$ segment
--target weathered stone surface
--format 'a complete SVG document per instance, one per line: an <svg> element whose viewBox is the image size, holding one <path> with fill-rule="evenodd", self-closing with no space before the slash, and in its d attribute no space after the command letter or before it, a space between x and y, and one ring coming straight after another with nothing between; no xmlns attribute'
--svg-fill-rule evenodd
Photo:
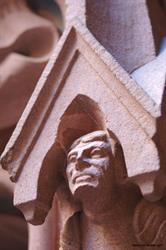
<svg viewBox="0 0 166 250"><path fill-rule="evenodd" d="M141 86L150 97L154 100L156 104L161 105L163 97L163 94L166 82L166 37L165 37L162 42L161 46L161 50L159 54L156 58L156 59L146 64L133 72L132 75L133 79Z"/></svg>
<svg viewBox="0 0 166 250"><path fill-rule="evenodd" d="M81 137L74 141L69 150L67 156L67 160L66 169L64 166L64 178L66 179L67 185L71 193L72 198L79 206L79 210L70 216L61 233L61 238L62 249L81 249L81 245L85 249L110 249L113 247L116 249L133 249L132 243L136 242L131 226L132 224L132 215L134 212L135 207L141 198L141 195L137 187L126 182L127 173L122 150L120 145L113 136L106 131L96 131ZM67 150L66 145L62 146Z"/></svg>
<svg viewBox="0 0 166 250"><path fill-rule="evenodd" d="M87 8L87 25L88 27L97 39L115 58L119 62L122 67L130 73L135 69L147 63L155 58L155 47L152 30L151 23L148 13L148 9L145 0L133 1L129 0L125 1L121 0L106 0L102 1L90 0L86 0Z"/></svg>
<svg viewBox="0 0 166 250"><path fill-rule="evenodd" d="M33 224L42 224L52 204L54 195L56 193L55 235L57 235L55 248L68 249L79 249L82 243L83 249L108 249L115 246L115 249L132 249L136 247L146 248L153 245L153 240L148 239L153 235L160 239L161 249L165 250L165 239L158 230L161 221L165 219L164 214L165 185L166 171L165 166L166 160L165 155L165 95L164 80L165 70L164 66L165 54L164 50L156 57L156 41L160 41L160 34L155 38L152 31L151 20L146 12L151 9L141 0L142 9L137 9L138 2L131 4L131 8L125 9L126 2L116 1L104 1L104 8L99 8L93 13L94 6L100 5L99 1L74 1L66 0L67 11L62 3L67 23L66 28L56 47L54 52L38 83L28 104L1 158L3 168L7 169L12 179L16 184L14 199L15 205L24 213L26 220ZM82 152L81 162L86 162L86 166L92 161L93 155L81 150L88 147L93 140L90 133L101 130L111 137L110 147L107 147L107 139L100 148L111 149L113 154L100 155L93 177L80 176L76 184L70 175L69 166L72 161L69 155L72 151L71 145L76 149L77 153ZM102 11L106 11L110 10L109 16L112 21L111 25L117 27L116 17L123 18L130 23L134 11L130 14L131 9L137 10L138 23L132 28L126 25L129 32L120 30L119 35L130 36L124 44L113 35L114 43L108 38L109 25L108 16L100 37L99 29L106 20ZM139 235L142 229L147 227L148 223L147 213L151 209L159 215L159 221L153 220L153 214L150 219L154 224L152 230ZM155 93L156 85L149 84L149 79L153 79L152 72L156 65L162 66L161 73L155 83L159 80L158 92ZM104 42L118 45L117 55L114 55ZM100 183L103 165L107 171L104 184ZM125 52L128 42L135 46L132 54ZM99 26L95 16L98 11L103 19ZM148 36L142 35L143 29L139 29L137 25L141 28L143 20ZM79 138L80 149L72 143ZM84 144L84 140L87 135L92 139ZM75 171L78 160L76 156L73 167ZM130 75L126 71L130 72L140 66L142 66ZM97 192L100 186L104 187L102 191ZM114 143L118 154L114 154ZM123 66L121 59L127 60ZM162 223L162 233L165 228ZM75 235L74 242L70 241ZM144 50L146 46L141 45L147 45L148 50ZM145 77L144 72L150 75ZM157 239L154 244L159 244ZM115 15L116 9L119 15ZM133 28L135 36L132 36ZM136 66L135 62L140 64Z"/></svg>

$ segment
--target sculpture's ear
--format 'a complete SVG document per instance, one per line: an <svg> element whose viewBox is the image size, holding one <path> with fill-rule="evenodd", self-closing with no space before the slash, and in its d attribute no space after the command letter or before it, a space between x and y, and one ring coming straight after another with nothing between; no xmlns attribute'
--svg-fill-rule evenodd
<svg viewBox="0 0 166 250"><path fill-rule="evenodd" d="M110 137L110 141L112 150L112 152L114 159L114 169L116 181L121 183L122 182L127 178L127 170L126 166L125 159L122 147L119 141L115 135L110 131L108 131Z"/></svg>

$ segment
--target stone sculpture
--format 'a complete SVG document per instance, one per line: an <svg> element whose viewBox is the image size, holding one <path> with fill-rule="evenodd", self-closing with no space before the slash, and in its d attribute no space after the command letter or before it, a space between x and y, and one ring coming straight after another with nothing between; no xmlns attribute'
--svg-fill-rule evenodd
<svg viewBox="0 0 166 250"><path fill-rule="evenodd" d="M126 169L125 163L121 146L117 140L109 135L107 131L96 131L85 135L75 140L72 144L67 155L67 165L64 171L66 180L68 184L70 192L74 201L79 209L70 216L64 226L61 232L60 246L62 250L71 249L118 249L125 250L138 248L145 249L148 247L153 247L153 249L163 249L166 245L166 239L165 235L166 229L165 202L159 201L155 203L146 201L142 196L138 187L127 180Z"/></svg>
<svg viewBox="0 0 166 250"><path fill-rule="evenodd" d="M70 217L65 226L61 236L61 245L62 249L133 249L132 245L136 242L132 227L132 220L136 204L138 203L141 197L139 190L134 184L126 183L125 173L126 171L124 159L117 164L116 159L118 153L123 151L119 151L120 144L110 137L106 131L96 131L83 136L75 141L71 146L67 157L66 178L67 179L70 191L75 201L79 203L80 207L80 210Z"/></svg>
<svg viewBox="0 0 166 250"><path fill-rule="evenodd" d="M62 7L66 22L65 30L53 55L48 66L44 72L33 95L20 120L18 125L1 158L1 162L4 169L8 170L12 180L16 183L14 198L14 203L23 213L27 221L35 225L42 224L49 210L54 217L48 223L47 219L42 227L47 229L43 233L36 227L31 227L30 249L72 249L154 249L166 250L165 241L165 180L166 176L165 161L165 90L165 44L160 54L159 49L162 40L165 36L165 26L164 1L149 0L127 1L117 0L110 1L74 0L58 1ZM94 144L98 142L93 139L98 132L106 134L103 145L108 145L109 156L99 157L100 162L105 162L106 170L106 179L101 186L102 175L95 175L94 182L87 176L79 176L75 185L68 174L70 163L70 153L75 149L78 153L82 144L86 147L92 142L82 142L86 138L88 133L95 132L88 135ZM63 134L64 140L70 144L66 151L68 156L68 163L64 169L61 160L67 159L64 154L59 156L60 147L62 143ZM34 245L35 231L38 231L39 239ZM88 162L95 159L90 156L82 155L83 160L88 157ZM116 137L106 131L107 127L116 135ZM88 122L88 116L94 122L95 126ZM74 142L77 138L81 138L81 142ZM64 173L57 175L62 168ZM104 165L98 163L99 169ZM147 200L150 196L154 200ZM67 119L62 119L65 114Z"/></svg>

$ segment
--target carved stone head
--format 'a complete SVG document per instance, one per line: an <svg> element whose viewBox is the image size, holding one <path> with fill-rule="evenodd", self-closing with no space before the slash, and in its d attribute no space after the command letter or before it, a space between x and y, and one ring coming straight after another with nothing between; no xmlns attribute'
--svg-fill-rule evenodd
<svg viewBox="0 0 166 250"><path fill-rule="evenodd" d="M69 184L69 188L72 194L75 195L76 191L82 188L86 187L96 189L102 189L106 190L112 186L114 181L114 173L113 164L114 166L113 160L114 161L112 152L111 143L111 139L106 131L96 131L91 133L90 133L81 137L75 141L71 146L68 153L67 160L66 176Z"/></svg>

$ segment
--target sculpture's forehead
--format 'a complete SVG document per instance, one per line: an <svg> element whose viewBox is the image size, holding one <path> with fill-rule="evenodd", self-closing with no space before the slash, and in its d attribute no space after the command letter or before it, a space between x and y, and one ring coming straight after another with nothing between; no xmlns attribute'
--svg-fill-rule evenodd
<svg viewBox="0 0 166 250"><path fill-rule="evenodd" d="M69 154L71 152L79 151L80 150L82 151L87 149L96 148L94 147L103 148L107 148L111 146L107 143L102 141L93 141L91 142L81 142L74 147L69 150Z"/></svg>
<svg viewBox="0 0 166 250"><path fill-rule="evenodd" d="M107 135L105 131L96 131L85 135L80 138L80 141L84 142L97 141L107 141Z"/></svg>
<svg viewBox="0 0 166 250"><path fill-rule="evenodd" d="M85 135L74 141L70 148L70 150L82 144L88 145L92 142L108 142L108 136L106 132L101 130L102 131L96 131Z"/></svg>

